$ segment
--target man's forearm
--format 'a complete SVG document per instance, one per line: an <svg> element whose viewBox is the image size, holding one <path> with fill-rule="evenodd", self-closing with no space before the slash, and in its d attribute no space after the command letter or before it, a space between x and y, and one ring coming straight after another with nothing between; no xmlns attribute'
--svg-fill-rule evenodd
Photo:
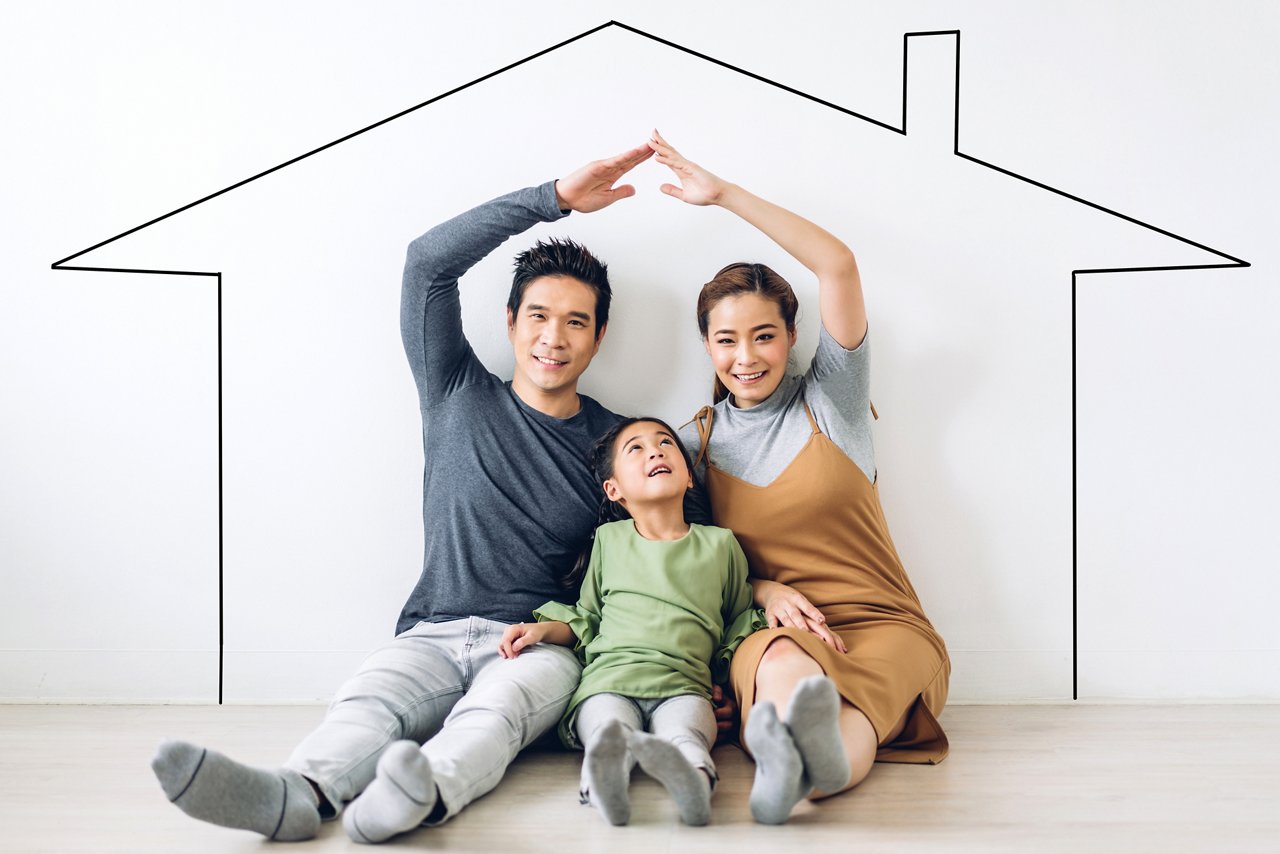
<svg viewBox="0 0 1280 854"><path fill-rule="evenodd" d="M442 382L446 384L467 349L467 343L463 334L457 282L464 273L508 239L540 222L554 220L563 216L557 205L553 181L539 186L522 189L487 202L434 227L409 245L403 279L401 311L401 329L404 346L416 379L424 393L435 394Z"/></svg>

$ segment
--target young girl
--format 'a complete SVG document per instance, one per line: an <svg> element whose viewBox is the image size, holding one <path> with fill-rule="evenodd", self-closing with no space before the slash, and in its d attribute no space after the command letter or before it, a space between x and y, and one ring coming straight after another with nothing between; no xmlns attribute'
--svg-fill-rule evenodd
<svg viewBox="0 0 1280 854"><path fill-rule="evenodd" d="M509 659L542 640L575 648L586 667L560 726L561 739L569 746L586 748L582 779L582 798L598 807L612 825L629 821L628 779L635 762L669 790L686 825L705 825L709 819L711 794L717 779L710 752L717 730L710 697L712 683L725 684L731 653L748 634L766 625L762 613L752 608L746 560L731 531L685 522L682 501L692 482L690 458L673 430L657 418L625 419L596 442L590 461L606 496L592 547L580 560L569 581L582 580L580 598L575 607L552 601L533 612L539 622L513 625L504 634L499 653Z"/></svg>

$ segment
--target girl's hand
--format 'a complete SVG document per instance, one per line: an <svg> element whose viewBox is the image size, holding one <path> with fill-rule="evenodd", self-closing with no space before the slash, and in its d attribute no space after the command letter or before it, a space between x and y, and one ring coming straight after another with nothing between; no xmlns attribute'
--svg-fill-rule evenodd
<svg viewBox="0 0 1280 854"><path fill-rule="evenodd" d="M764 610L770 628L786 626L799 628L817 635L821 640L843 654L847 652L847 647L839 636L830 631L822 614L805 596L787 585L775 582L769 582L764 585L761 606Z"/></svg>
<svg viewBox="0 0 1280 854"><path fill-rule="evenodd" d="M499 644L499 652L501 657L505 659L513 659L525 648L542 641L547 632L547 624L541 623L519 623L507 627Z"/></svg>
<svg viewBox="0 0 1280 854"><path fill-rule="evenodd" d="M723 686L713 684L711 694L714 714L717 726L717 744L731 742L736 732L736 720L738 709L735 699L726 693Z"/></svg>
<svg viewBox="0 0 1280 854"><path fill-rule="evenodd" d="M648 145L656 155L655 160L671 169L680 183L680 187L667 183L660 186L661 191L687 203L700 206L716 204L730 185L719 177L686 159L667 143L655 129Z"/></svg>

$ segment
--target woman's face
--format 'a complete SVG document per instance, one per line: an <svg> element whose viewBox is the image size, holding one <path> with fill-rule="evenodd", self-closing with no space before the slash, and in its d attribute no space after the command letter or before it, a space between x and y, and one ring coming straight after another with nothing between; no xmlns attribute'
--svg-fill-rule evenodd
<svg viewBox="0 0 1280 854"><path fill-rule="evenodd" d="M719 379L732 395L739 408L750 408L766 400L776 389L784 376L790 350L795 341L795 331L787 329L777 303L755 294L745 294L720 300L709 312L705 345Z"/></svg>

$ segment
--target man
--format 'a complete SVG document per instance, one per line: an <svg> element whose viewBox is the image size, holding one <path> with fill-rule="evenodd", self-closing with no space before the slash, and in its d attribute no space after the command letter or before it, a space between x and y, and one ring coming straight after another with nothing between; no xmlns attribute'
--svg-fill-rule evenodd
<svg viewBox="0 0 1280 854"><path fill-rule="evenodd" d="M636 192L614 182L653 153L648 145L590 164L562 179L502 196L433 228L410 245L402 285L401 333L420 396L425 462L423 487L424 557L422 573L399 618L396 638L371 655L337 694L321 725L301 742L282 769L255 769L193 744L172 741L162 744L152 766L170 800L193 817L286 841L314 837L323 817L335 817L349 800L343 827L358 842L379 842L424 823L439 824L494 787L518 752L557 723L579 679L580 665L569 649L544 644L511 661L499 658L498 645L506 625L528 619L532 610L550 599L574 597L559 584L596 522L601 486L593 481L584 455L591 442L619 418L576 390L579 378L598 350L605 333L611 292L604 265L570 240L542 242L519 256L507 310L507 330L515 362L513 380L505 384L482 365L463 334L457 282L463 273L513 235L572 212L594 212Z"/></svg>

